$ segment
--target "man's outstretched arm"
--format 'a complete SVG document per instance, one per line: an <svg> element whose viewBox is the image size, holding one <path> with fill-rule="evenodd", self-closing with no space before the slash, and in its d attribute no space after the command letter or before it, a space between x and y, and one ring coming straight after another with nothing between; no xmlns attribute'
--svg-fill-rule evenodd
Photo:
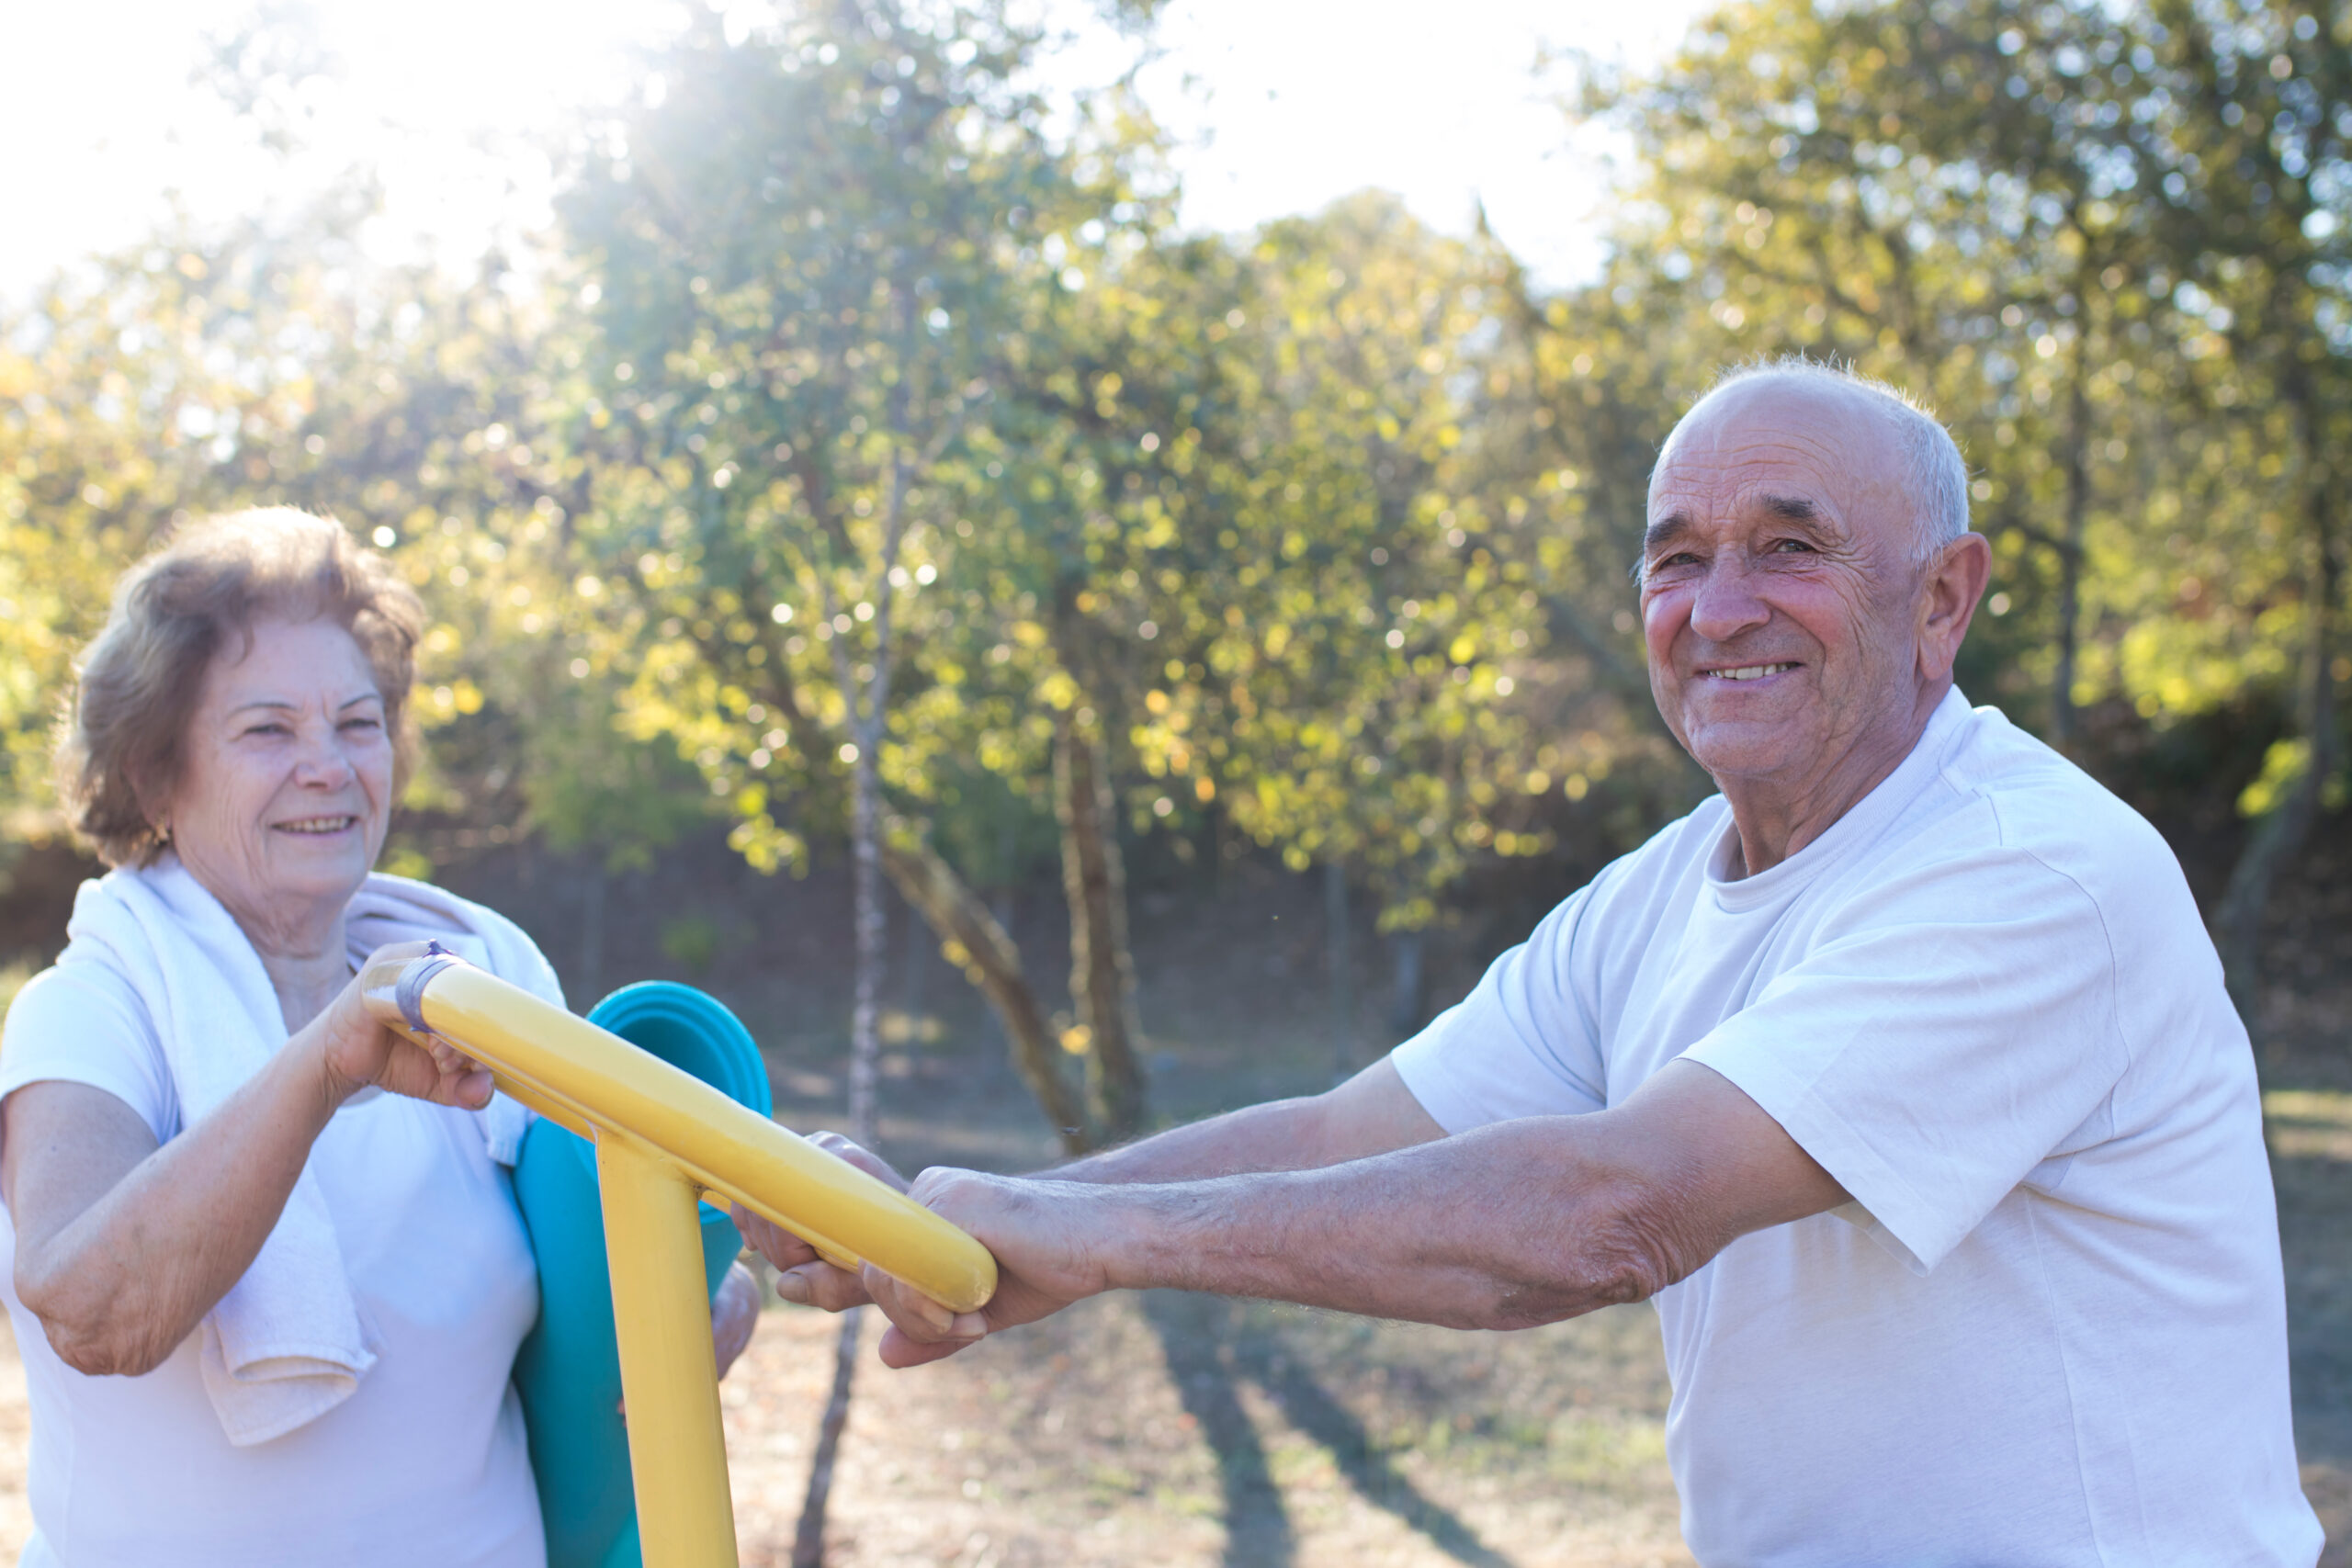
<svg viewBox="0 0 2352 1568"><path fill-rule="evenodd" d="M1408 1089L1390 1061L1385 1058L1326 1093L1260 1104L1174 1129L1040 1173L1037 1179L1093 1184L1162 1183L1216 1179L1250 1173L1296 1170L1352 1161L1442 1137L1442 1130ZM859 1276L832 1268L791 1233L747 1212L737 1212L737 1224L748 1242L781 1271L775 1288L784 1299L838 1312L869 1300ZM817 1134L809 1141L903 1190L904 1179L872 1154L835 1134Z"/></svg>
<svg viewBox="0 0 2352 1568"><path fill-rule="evenodd" d="M1261 1103L1173 1129L1036 1174L1038 1179L1098 1184L1161 1183L1198 1180L1246 1174L1310 1169L1358 1160L1443 1137L1443 1131L1406 1087L1391 1060L1385 1057L1324 1094Z"/></svg>
<svg viewBox="0 0 2352 1568"><path fill-rule="evenodd" d="M1168 1286L1262 1298L1463 1327L1521 1328L1645 1297L1686 1276L1742 1234L1822 1212L1846 1201L1844 1190L1741 1090L1706 1067L1671 1063L1623 1106L1595 1114L1509 1122L1335 1165L1187 1180L1100 1182L1000 1178L946 1168L925 1172L912 1193L978 1236L1000 1259L999 1294L978 1314L954 1314L871 1270L865 1282L895 1324L881 1348L885 1361L905 1367L952 1354L987 1333L1041 1317L1076 1300L1111 1289Z"/></svg>

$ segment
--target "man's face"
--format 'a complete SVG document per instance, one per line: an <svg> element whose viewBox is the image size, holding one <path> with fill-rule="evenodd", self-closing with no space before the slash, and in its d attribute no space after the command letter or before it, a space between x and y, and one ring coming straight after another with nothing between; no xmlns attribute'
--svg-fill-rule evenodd
<svg viewBox="0 0 2352 1568"><path fill-rule="evenodd" d="M1736 782L1800 792L1838 773L1847 758L1908 742L1917 705L1921 572L1915 563L1915 504L1905 491L1894 425L1856 393L1765 376L1729 387L1697 407L1675 432L1652 483L1640 595L1651 682L1662 716L1700 764L1728 789Z"/></svg>

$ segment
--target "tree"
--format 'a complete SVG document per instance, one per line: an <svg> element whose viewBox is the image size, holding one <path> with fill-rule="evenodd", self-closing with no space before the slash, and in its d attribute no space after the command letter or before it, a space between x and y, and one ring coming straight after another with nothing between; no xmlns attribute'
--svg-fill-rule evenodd
<svg viewBox="0 0 2352 1568"><path fill-rule="evenodd" d="M1706 300L1721 355L1790 346L1840 354L1929 396L1979 463L1980 521L1996 540L2002 577L1966 678L2008 670L2040 676L2047 732L2096 762L2080 716L2101 702L2159 729L2225 705L2272 703L2291 718L2243 800L2259 820L2213 918L2243 1008L2270 877L2307 831L2337 767L2335 623L2343 603L2341 503L2329 454L2344 443L2343 274L2345 21L2297 6L2100 7L1947 1L1928 7L1770 6L1706 23L1677 63L1645 84L1604 83L1587 103L1623 113L1643 138L1649 205L1625 252L1667 250L1660 270Z"/></svg>

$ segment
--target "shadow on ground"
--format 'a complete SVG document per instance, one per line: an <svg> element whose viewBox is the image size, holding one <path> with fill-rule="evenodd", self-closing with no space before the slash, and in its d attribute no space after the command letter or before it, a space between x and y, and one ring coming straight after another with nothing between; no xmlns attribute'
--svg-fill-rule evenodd
<svg viewBox="0 0 2352 1568"><path fill-rule="evenodd" d="M1277 1404L1290 1425L1322 1446L1359 1497L1399 1519L1453 1561L1476 1568L1514 1568L1510 1559L1490 1549L1464 1520L1433 1500L1399 1470L1362 1421L1333 1396L1281 1334L1253 1321L1243 1304L1187 1292L1154 1292L1144 1297L1144 1312L1162 1344L1171 1379L1217 1458L1228 1539L1227 1563L1253 1568L1290 1568L1293 1534L1281 1491L1273 1480L1263 1444L1236 1393L1244 1381L1258 1387Z"/></svg>

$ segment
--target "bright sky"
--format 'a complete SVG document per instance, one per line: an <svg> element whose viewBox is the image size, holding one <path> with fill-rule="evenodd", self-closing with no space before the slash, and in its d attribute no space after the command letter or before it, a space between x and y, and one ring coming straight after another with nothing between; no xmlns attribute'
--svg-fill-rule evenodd
<svg viewBox="0 0 2352 1568"><path fill-rule="evenodd" d="M14 296L75 256L135 242L179 202L198 219L220 219L326 186L355 166L373 166L385 181L389 209L368 239L379 254L469 254L501 226L528 226L544 212L548 172L524 151L528 138L627 80L629 41L657 36L676 14L663 0L324 0L310 8L343 76L318 102L312 151L289 166L260 153L217 97L190 85L206 33L228 33L252 11L253 0L0 0L0 295ZM1542 276L1565 281L1593 266L1607 144L1589 133L1575 142L1532 65L1546 44L1644 63L1672 45L1699 7L1695 0L1464 0L1444 8L1396 0L1342 7L1308 0L1169 0L1157 36L1163 51L1139 79L1148 103L1180 137L1186 222L1227 230L1304 210L1369 185L1396 191L1425 221L1462 233L1480 198L1498 231ZM1091 22L1051 74L1074 85L1117 73L1133 49ZM1090 15L1077 0L1046 0L1073 25Z"/></svg>

